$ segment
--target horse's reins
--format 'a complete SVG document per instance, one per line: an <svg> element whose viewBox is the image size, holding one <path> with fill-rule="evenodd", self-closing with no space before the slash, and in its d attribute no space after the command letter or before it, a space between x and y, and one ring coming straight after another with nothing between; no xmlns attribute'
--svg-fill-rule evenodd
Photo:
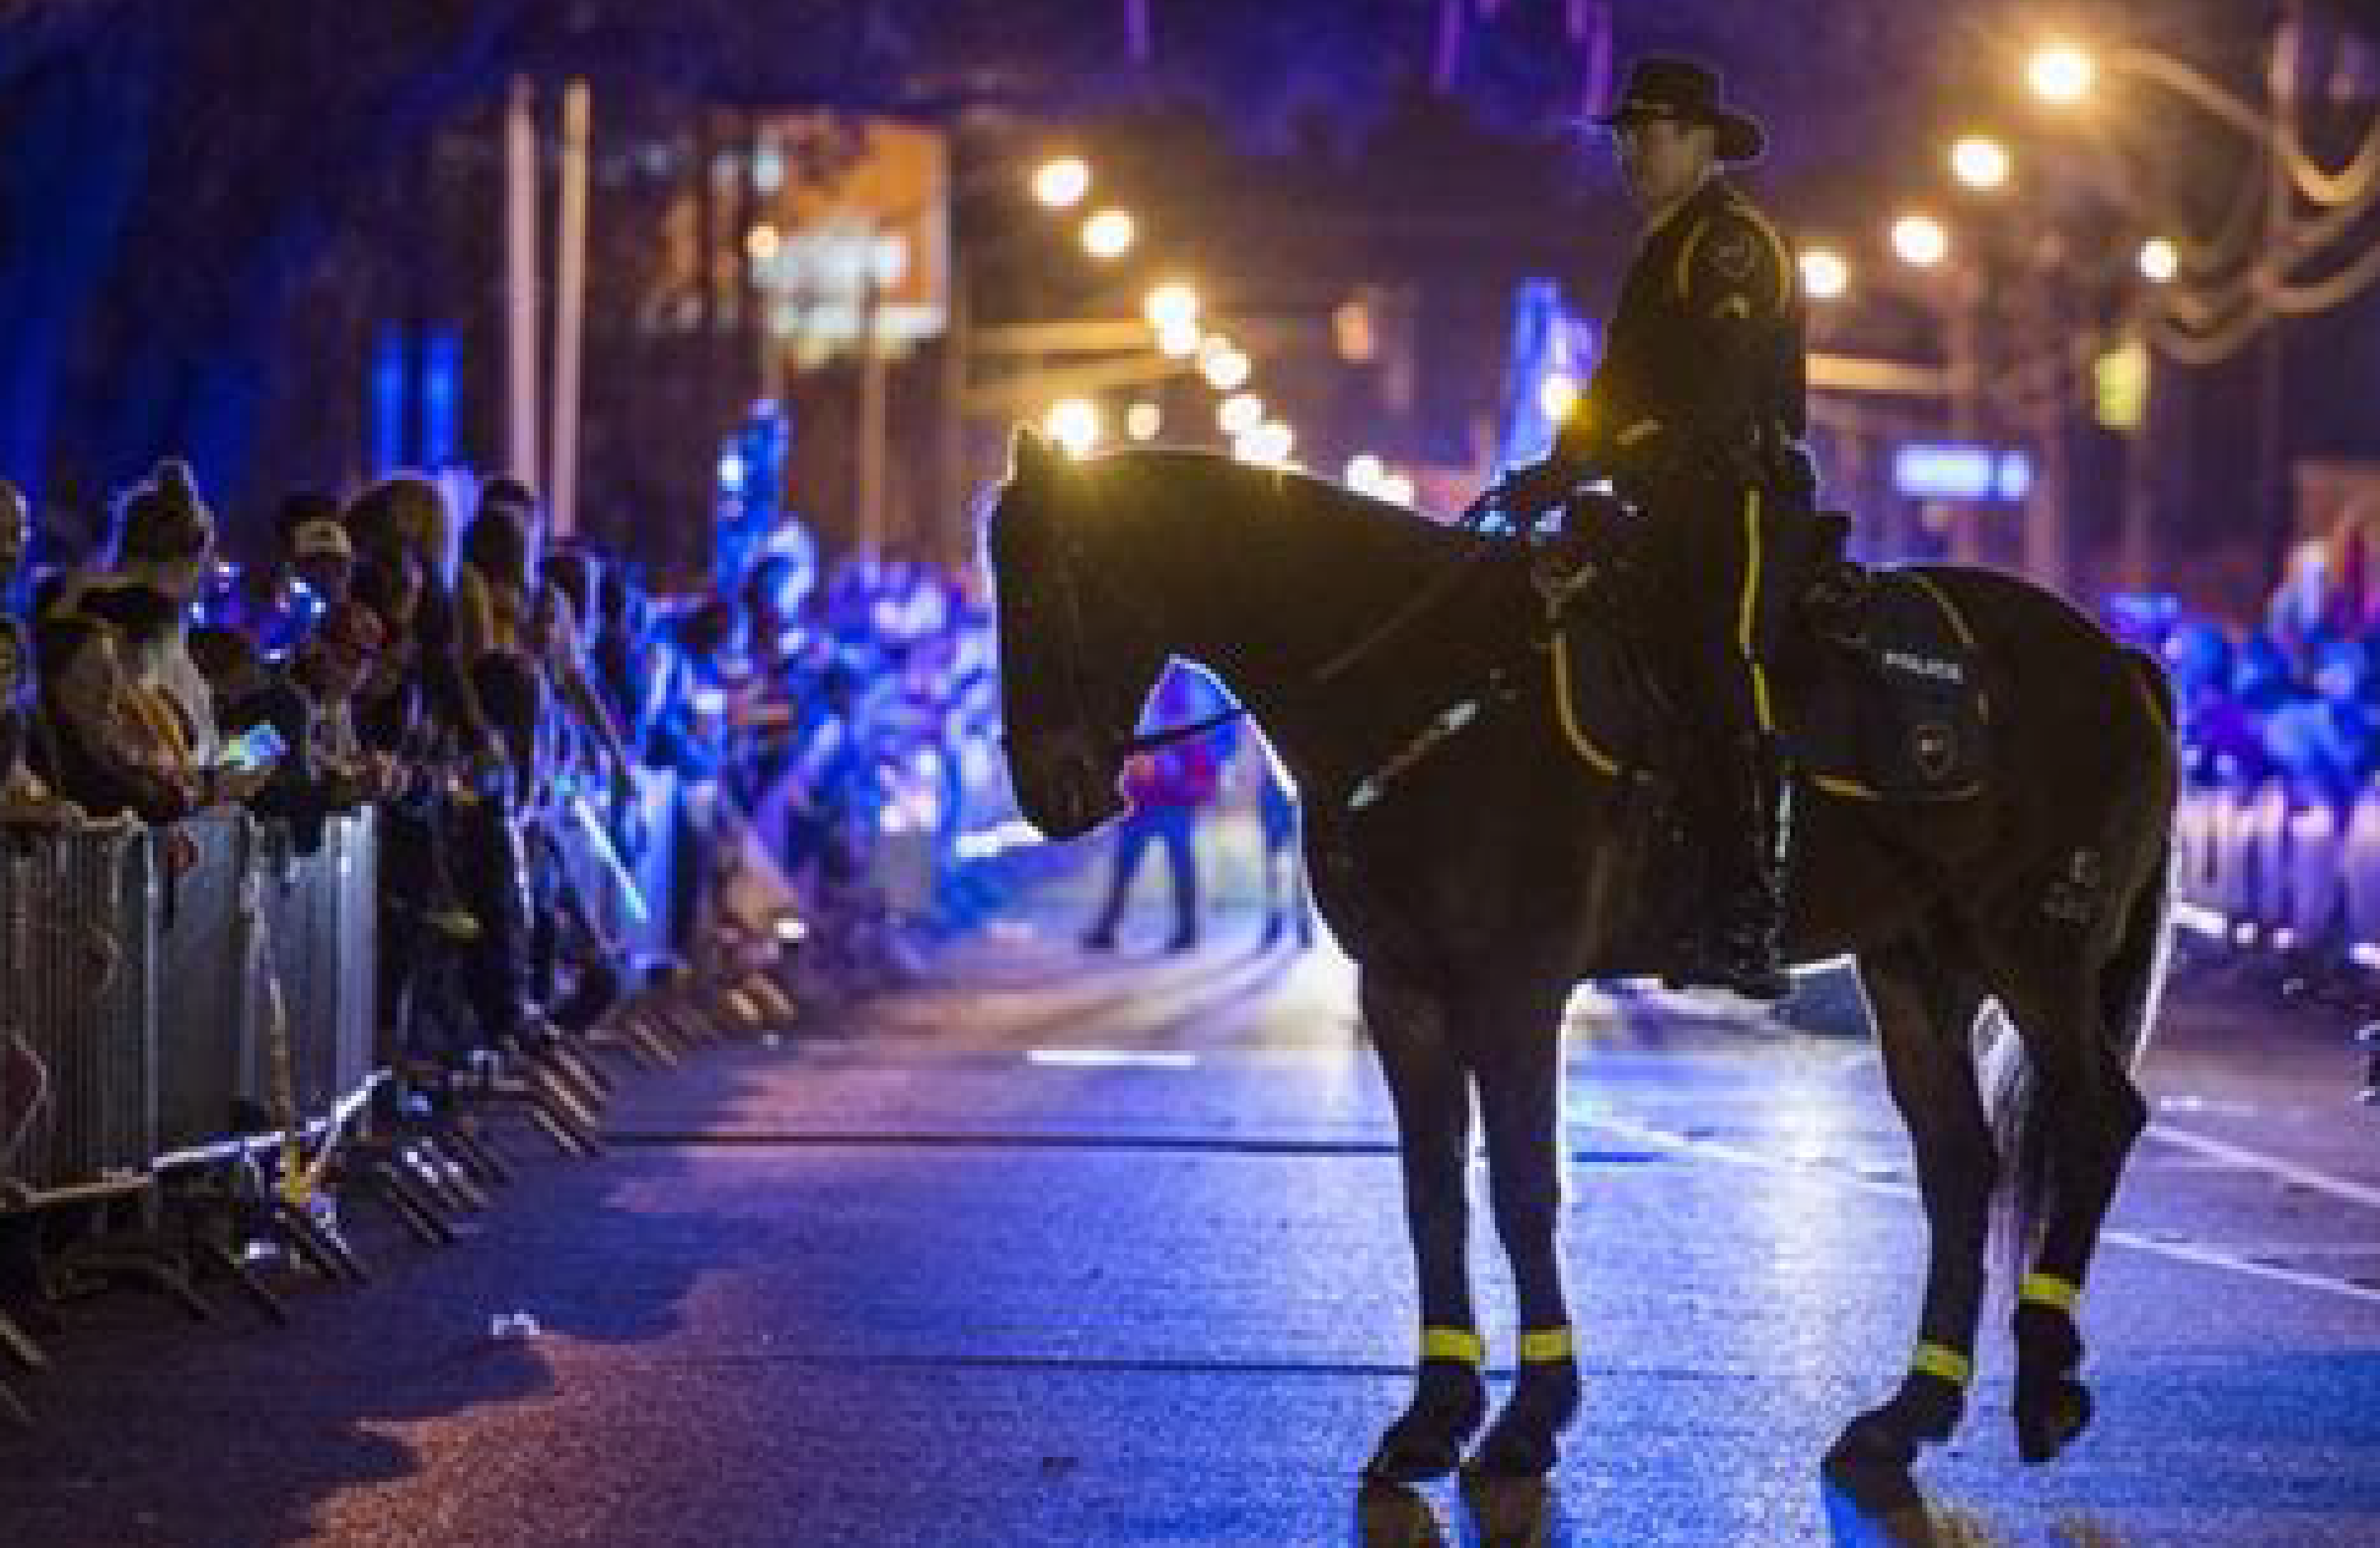
<svg viewBox="0 0 2380 1548"><path fill-rule="evenodd" d="M1291 685L1287 691L1293 699L1319 691L1419 619L1453 590L1482 558L1497 551L1492 543L1484 543L1442 570L1377 627ZM1197 737L1248 715L1245 706L1232 700L1230 707L1192 723L1135 735L1121 744L1125 756L1148 752ZM1076 553L1070 532L1062 571L1078 655L1084 638L1073 569ZM1086 708L1078 683L1074 685L1078 712ZM1459 725L1429 737L1432 743Z"/></svg>

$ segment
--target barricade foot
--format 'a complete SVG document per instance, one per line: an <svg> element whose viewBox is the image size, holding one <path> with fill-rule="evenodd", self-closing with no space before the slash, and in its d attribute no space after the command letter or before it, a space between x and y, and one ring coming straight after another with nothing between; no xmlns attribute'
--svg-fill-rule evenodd
<svg viewBox="0 0 2380 1548"><path fill-rule="evenodd" d="M523 1082L536 1105L546 1110L571 1130L589 1157L601 1153L600 1139L601 1120L597 1113L581 1104L576 1093L540 1065L528 1063Z"/></svg>
<svg viewBox="0 0 2380 1548"><path fill-rule="evenodd" d="M518 1103L528 1118L565 1155L590 1160L602 1152L590 1126L582 1127L555 1094L533 1079L506 1081L492 1089L491 1094Z"/></svg>
<svg viewBox="0 0 2380 1548"><path fill-rule="evenodd" d="M657 1069L674 1067L682 1062L682 1053L654 1023L650 1018L640 1016L622 1020L620 1030L627 1045L640 1051L650 1068Z"/></svg>
<svg viewBox="0 0 2380 1548"><path fill-rule="evenodd" d="M199 1257L205 1265L227 1278L269 1321L285 1326L291 1320L285 1304L265 1286L234 1250L223 1243L210 1239L198 1243Z"/></svg>
<svg viewBox="0 0 2380 1548"><path fill-rule="evenodd" d="M511 1167L495 1147L491 1138L479 1132L475 1120L458 1120L439 1131L439 1139L484 1188L506 1186L514 1180Z"/></svg>
<svg viewBox="0 0 2380 1548"><path fill-rule="evenodd" d="M548 1086L559 1094L567 1098L575 1113L593 1127L599 1121L605 1099L584 1078L579 1068L557 1049L550 1047L528 1055L525 1061Z"/></svg>
<svg viewBox="0 0 2380 1548"><path fill-rule="evenodd" d="M305 1260L324 1280L335 1283L343 1280L359 1286L369 1283L369 1275L359 1259L339 1233L325 1229L310 1213L284 1200L275 1201L272 1221L273 1227L293 1251Z"/></svg>
<svg viewBox="0 0 2380 1548"><path fill-rule="evenodd" d="M419 1190L404 1167L388 1159L375 1163L367 1174L372 1183L374 1196L390 1207L408 1231L425 1245L436 1246L450 1245L456 1239L453 1231Z"/></svg>
<svg viewBox="0 0 2380 1548"><path fill-rule="evenodd" d="M17 1323L4 1312L0 1312L0 1349L28 1370L38 1371L47 1369L49 1362L46 1354Z"/></svg>
<svg viewBox="0 0 2380 1548"><path fill-rule="evenodd" d="M78 1261L78 1270L94 1272L108 1277L121 1277L153 1291L176 1304L193 1323L211 1323L217 1317L213 1308L197 1292L180 1263L163 1252L138 1249L95 1252Z"/></svg>
<svg viewBox="0 0 2380 1548"><path fill-rule="evenodd" d="M438 1147L434 1137L425 1135L416 1140L404 1152L409 1157L414 1174L435 1200L455 1213L473 1213L486 1212L490 1201L464 1171Z"/></svg>

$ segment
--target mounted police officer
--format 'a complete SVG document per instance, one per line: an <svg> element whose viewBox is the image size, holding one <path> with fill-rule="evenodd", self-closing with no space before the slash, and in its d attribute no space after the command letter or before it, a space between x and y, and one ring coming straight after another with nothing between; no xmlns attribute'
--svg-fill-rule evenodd
<svg viewBox="0 0 2380 1548"><path fill-rule="evenodd" d="M1591 480L1608 477L1623 498L1645 513L1655 577L1667 581L1691 636L1683 644L1692 702L1716 785L1706 795L1719 911L1691 949L1689 977L1773 1000L1790 990L1779 952L1788 798L1766 672L1778 512L1809 507L1815 485L1806 453L1803 305L1793 257L1773 225L1717 168L1758 159L1765 140L1758 123L1723 102L1716 73L1683 58L1646 57L1634 64L1618 104L1596 120L1609 128L1645 229L1591 383L1546 461L1510 473L1494 493L1496 503L1514 514L1544 510Z"/></svg>

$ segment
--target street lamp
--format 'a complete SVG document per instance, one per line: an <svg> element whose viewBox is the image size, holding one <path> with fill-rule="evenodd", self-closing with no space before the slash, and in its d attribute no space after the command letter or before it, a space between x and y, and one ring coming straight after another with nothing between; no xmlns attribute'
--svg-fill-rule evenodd
<svg viewBox="0 0 2380 1548"><path fill-rule="evenodd" d="M2096 64L2090 55L2070 43L2056 42L2036 49L2027 63L2026 77L2029 87L2042 100L2058 105L2071 105L2090 93L2096 76Z"/></svg>
<svg viewBox="0 0 2380 1548"><path fill-rule="evenodd" d="M1829 249L1811 249L1800 254L1799 263L1803 293L1811 299L1823 301L1838 299L1846 293L1850 277L1848 263L1840 254Z"/></svg>
<svg viewBox="0 0 2380 1548"><path fill-rule="evenodd" d="M1135 237L1135 226L1132 216L1124 211L1111 208L1099 211L1086 220L1081 232L1084 248L1094 257L1104 261L1117 259L1131 249Z"/></svg>
<svg viewBox="0 0 2380 1548"><path fill-rule="evenodd" d="M1895 221L1889 234L1894 252L1905 262L1916 268L1930 268L1941 262L1949 254L1949 240L1947 229L1937 219L1926 214L1914 213L1902 216Z"/></svg>
<svg viewBox="0 0 2380 1548"><path fill-rule="evenodd" d="M1153 287L1145 298L1144 313L1150 324L1163 335L1169 329L1176 332L1195 326L1199 310L1199 299L1194 287L1183 281L1168 281Z"/></svg>
<svg viewBox="0 0 2380 1548"><path fill-rule="evenodd" d="M2152 237L2143 243L2138 255L2138 265L2140 274L2152 284L2163 285L2171 282L2179 273L2179 253L2175 243L2165 237Z"/></svg>
<svg viewBox="0 0 2380 1548"><path fill-rule="evenodd" d="M2009 152L2001 142L1987 136L1971 135L1960 138L1950 148L1949 162L1952 172L1961 183L1971 189L1985 191L1996 190L2005 186L2010 177L2010 161Z"/></svg>
<svg viewBox="0 0 2380 1548"><path fill-rule="evenodd" d="M1228 339L1217 335L1208 336L1198 348L1198 367L1210 385L1217 391L1232 392L1245 385L1253 369L1248 357Z"/></svg>
<svg viewBox="0 0 2380 1548"><path fill-rule="evenodd" d="M1088 190L1090 180L1089 167L1081 158L1070 155L1051 159L1041 165L1035 174L1032 182L1034 195L1040 203L1053 209L1069 208L1079 202Z"/></svg>
<svg viewBox="0 0 2380 1548"><path fill-rule="evenodd" d="M1099 440L1101 433L1100 418L1096 405L1085 398L1069 398L1053 405L1045 419L1045 429L1049 436L1074 457L1087 457Z"/></svg>

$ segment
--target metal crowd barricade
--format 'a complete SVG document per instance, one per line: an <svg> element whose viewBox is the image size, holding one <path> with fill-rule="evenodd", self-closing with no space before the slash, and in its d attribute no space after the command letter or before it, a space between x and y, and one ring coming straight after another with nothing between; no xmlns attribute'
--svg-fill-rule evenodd
<svg viewBox="0 0 2380 1548"><path fill-rule="evenodd" d="M651 957L672 950L670 921L678 786L674 776L665 770L637 769L633 843L614 841L610 857L578 820L565 820L558 836L567 879L604 938L634 959ZM589 797L587 809L600 816L609 804ZM634 902L622 884L624 877L637 890Z"/></svg>
<svg viewBox="0 0 2380 1548"><path fill-rule="evenodd" d="M243 1077L258 1013L251 931L239 908L258 842L254 822L242 811L212 811L182 823L177 831L197 848L197 862L179 874L165 874L156 890L160 904L152 921L162 995L154 1019L162 1099L160 1148L168 1153L260 1127L270 1111L251 1105L259 1094Z"/></svg>
<svg viewBox="0 0 2380 1548"><path fill-rule="evenodd" d="M0 1180L37 1195L140 1176L156 1149L160 1079L153 1035L156 981L151 933L154 858L149 835L141 832L18 829L0 832L0 1041L20 1037L47 1074L44 1091L15 1138L0 1131Z"/></svg>

